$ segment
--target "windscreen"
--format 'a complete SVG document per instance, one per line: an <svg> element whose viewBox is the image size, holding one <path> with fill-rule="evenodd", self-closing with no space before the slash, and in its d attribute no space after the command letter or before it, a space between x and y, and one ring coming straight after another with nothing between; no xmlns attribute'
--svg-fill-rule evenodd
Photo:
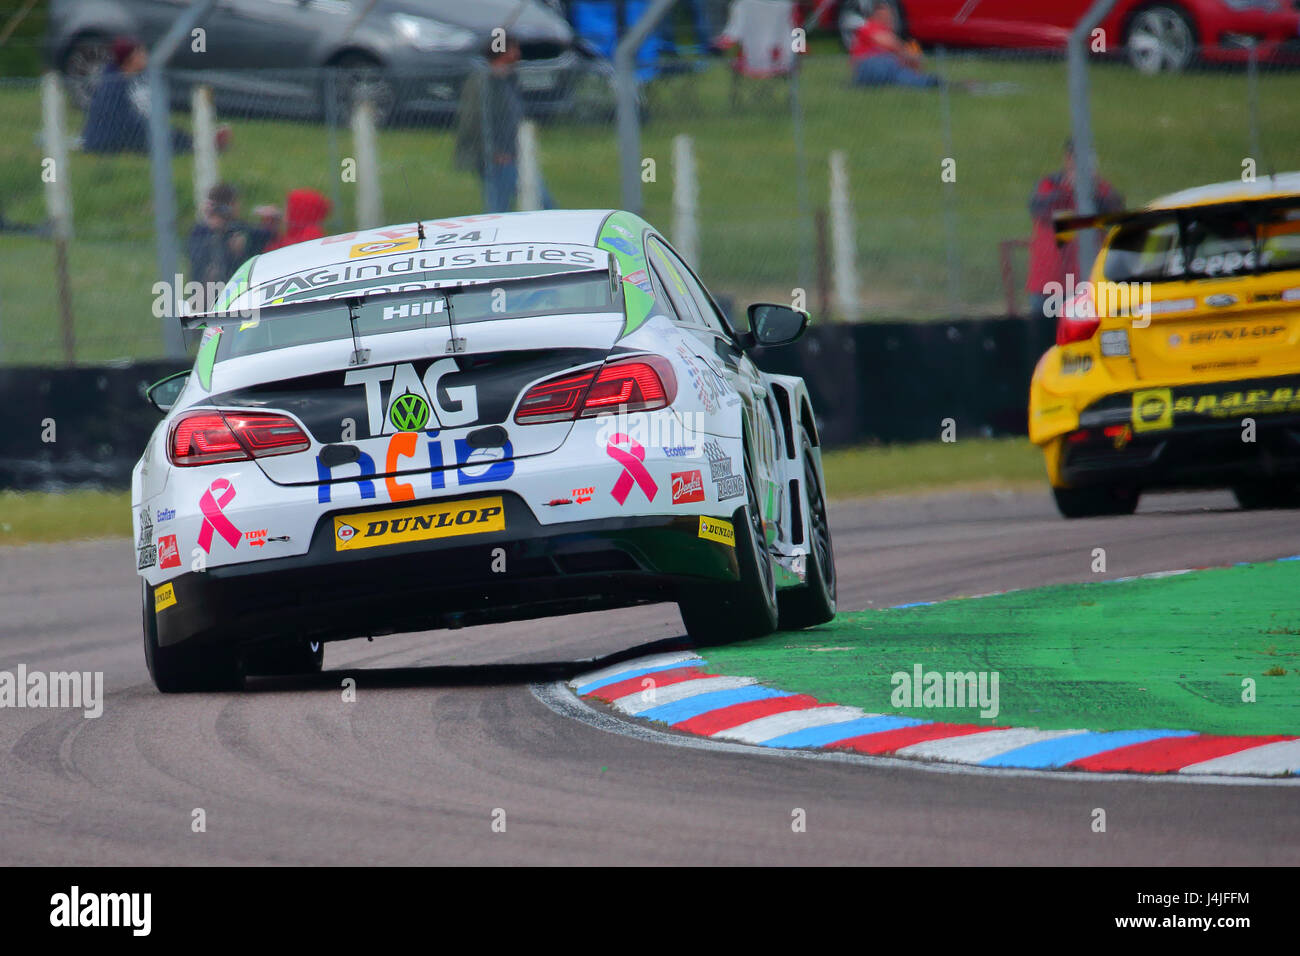
<svg viewBox="0 0 1300 956"><path fill-rule="evenodd" d="M1168 218L1121 227L1108 248L1104 268L1106 279L1119 282L1136 281L1154 282L1231 277L1300 268L1300 204L1246 213L1239 209L1210 206L1171 212Z"/></svg>
<svg viewBox="0 0 1300 956"><path fill-rule="evenodd" d="M369 336L422 328L450 328L452 319L457 326L485 321L571 313L607 312L619 310L607 271L589 271L434 291L428 290L363 299L357 309L356 333L362 341ZM334 299L265 309L259 319L208 323L223 326L217 360L311 343L350 339L353 333L347 300Z"/></svg>

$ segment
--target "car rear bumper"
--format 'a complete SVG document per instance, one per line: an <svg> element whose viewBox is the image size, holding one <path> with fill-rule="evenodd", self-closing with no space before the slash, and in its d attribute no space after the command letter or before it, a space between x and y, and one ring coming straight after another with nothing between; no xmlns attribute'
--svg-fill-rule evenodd
<svg viewBox="0 0 1300 956"><path fill-rule="evenodd" d="M1300 375L1274 378L1150 389L1110 394L1079 413L1079 428L1061 437L1060 478L1070 488L1102 484L1127 484L1143 488L1218 487L1259 480L1300 477Z"/></svg>
<svg viewBox="0 0 1300 956"><path fill-rule="evenodd" d="M355 513L357 509L338 510L320 517L307 554L193 571L168 581L176 600L156 613L160 646L189 642L234 642L251 645L293 636L314 640L332 640L487 623L675 600L684 588L738 580L739 570L734 547L700 535L699 515L672 515L600 519L541 526L519 498L506 494L505 530L347 551L337 550L333 519Z"/></svg>

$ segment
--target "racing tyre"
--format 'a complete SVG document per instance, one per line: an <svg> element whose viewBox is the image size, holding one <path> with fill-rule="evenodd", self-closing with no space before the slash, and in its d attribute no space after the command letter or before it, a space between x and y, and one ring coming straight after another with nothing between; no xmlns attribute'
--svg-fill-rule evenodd
<svg viewBox="0 0 1300 956"><path fill-rule="evenodd" d="M238 689L242 684L243 675L238 656L233 648L216 646L198 647L186 645L160 647L158 643L156 611L153 606L149 587L146 583L142 588L142 610L145 658L149 673L159 691L166 693L229 690Z"/></svg>
<svg viewBox="0 0 1300 956"><path fill-rule="evenodd" d="M804 467L801 505L807 515L809 529L806 564L806 585L779 593L779 623L782 630L799 629L823 624L833 619L836 612L836 576L830 530L826 512L823 476L812 453L812 444L806 430L800 428Z"/></svg>
<svg viewBox="0 0 1300 956"><path fill-rule="evenodd" d="M1284 481L1275 481L1243 484L1233 487L1233 494L1242 510L1279 509L1300 507L1300 483Z"/></svg>
<svg viewBox="0 0 1300 956"><path fill-rule="evenodd" d="M1125 486L1101 486L1080 488L1052 488L1058 510L1063 517L1072 518L1130 515L1135 512L1140 496L1138 489Z"/></svg>
<svg viewBox="0 0 1300 956"><path fill-rule="evenodd" d="M248 673L263 676L286 676L315 674L321 671L323 660L323 641L314 642L303 639L296 639L290 643L255 649L248 656L246 667Z"/></svg>
<svg viewBox="0 0 1300 956"><path fill-rule="evenodd" d="M751 469L746 462L747 504L732 515L740 580L732 585L711 588L685 597L679 602L680 613L688 635L696 644L713 644L751 639L771 633L777 628L778 610L774 569L771 556L767 549L762 515Z"/></svg>

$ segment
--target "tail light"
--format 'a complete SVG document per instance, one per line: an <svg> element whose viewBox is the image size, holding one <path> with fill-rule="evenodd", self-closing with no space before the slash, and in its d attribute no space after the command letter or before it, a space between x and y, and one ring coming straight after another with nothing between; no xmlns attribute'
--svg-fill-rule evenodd
<svg viewBox="0 0 1300 956"><path fill-rule="evenodd" d="M522 397L514 417L516 424L528 424L566 421L624 412L648 411L667 407L676 398L676 380L671 364L660 356L646 355L611 362L587 372L559 377L535 385Z"/></svg>
<svg viewBox="0 0 1300 956"><path fill-rule="evenodd" d="M185 415L172 425L169 453L171 461L179 467L246 460L307 450L311 442L296 422L286 416L268 413L225 412L204 411Z"/></svg>
<svg viewBox="0 0 1300 956"><path fill-rule="evenodd" d="M1086 286L1074 298L1065 304L1057 326L1056 344L1061 345L1088 340L1097 332L1100 322L1094 309L1090 289Z"/></svg>

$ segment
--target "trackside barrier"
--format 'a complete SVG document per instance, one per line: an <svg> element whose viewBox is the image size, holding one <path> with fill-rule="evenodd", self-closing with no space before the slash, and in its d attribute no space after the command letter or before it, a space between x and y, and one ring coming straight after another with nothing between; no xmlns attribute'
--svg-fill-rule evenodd
<svg viewBox="0 0 1300 956"><path fill-rule="evenodd" d="M812 395L823 445L834 447L870 442L937 441L945 418L955 419L958 436L1025 434L1028 388L1034 360L1024 319L965 319L948 322L833 324L812 327L795 347L755 351L756 362L769 372L804 376ZM160 416L143 398L144 388L180 366L160 360L119 366L89 366L74 368L0 367L0 489L55 490L79 486L128 487L132 468Z"/></svg>

